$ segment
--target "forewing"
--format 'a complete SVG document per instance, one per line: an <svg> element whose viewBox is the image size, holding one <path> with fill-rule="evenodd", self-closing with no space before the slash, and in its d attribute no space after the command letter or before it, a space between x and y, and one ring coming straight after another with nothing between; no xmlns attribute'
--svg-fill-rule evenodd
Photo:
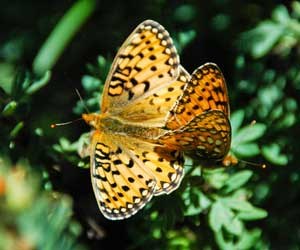
<svg viewBox="0 0 300 250"><path fill-rule="evenodd" d="M127 106L124 110L120 112L119 116L128 123L143 123L143 126L152 127L161 127L165 125L166 117L168 113L172 108L176 102L176 101L181 95L186 84L190 78L190 76L181 65L180 67L180 73L177 79L174 81L166 84L162 83L160 87L152 94L144 99L140 99Z"/></svg>
<svg viewBox="0 0 300 250"><path fill-rule="evenodd" d="M168 148L185 152L189 154L195 154L202 159L206 159L213 160L211 159L219 160L223 159L228 152L230 147L231 133L231 129L229 121L227 117L223 112L216 110L212 110L201 114L196 116L192 121L188 122L185 126L180 129L175 130L171 130L167 132L159 138L160 143Z"/></svg>
<svg viewBox="0 0 300 250"><path fill-rule="evenodd" d="M174 150L167 152L164 151L154 152L155 148L153 144L133 138L95 131L92 137L91 158L91 178L94 191L100 210L106 218L113 220L128 218L144 207L154 194L168 193L175 189L179 184L183 175L182 164L182 156Z"/></svg>
<svg viewBox="0 0 300 250"><path fill-rule="evenodd" d="M178 77L179 71L179 58L168 32L159 24L151 20L147 20L140 24L127 39L119 50L115 58L108 77L105 84L102 101L102 113L109 112L114 115L120 113L128 105L141 100L153 94L160 89L161 85L174 81Z"/></svg>
<svg viewBox="0 0 300 250"><path fill-rule="evenodd" d="M188 123L198 115L210 110L219 110L223 112L228 118L229 114L229 103L227 89L225 80L221 71L217 65L212 63L208 63L201 66L192 73L190 81L187 84L182 95L178 99L175 105L170 112L166 125L167 128L172 129L177 129L183 126Z"/></svg>

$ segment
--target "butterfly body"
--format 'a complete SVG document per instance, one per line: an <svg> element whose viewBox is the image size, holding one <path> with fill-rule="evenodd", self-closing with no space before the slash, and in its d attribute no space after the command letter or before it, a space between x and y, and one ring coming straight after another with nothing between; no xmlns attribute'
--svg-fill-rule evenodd
<svg viewBox="0 0 300 250"><path fill-rule="evenodd" d="M145 127L141 124L131 123L127 123L127 121L123 121L115 117L105 114L99 114L95 113L93 114L83 114L82 117L86 122L96 130L106 132L104 133L123 136L131 138L137 138L142 139L146 141L152 142L156 140L161 135L166 131L162 128L156 127Z"/></svg>

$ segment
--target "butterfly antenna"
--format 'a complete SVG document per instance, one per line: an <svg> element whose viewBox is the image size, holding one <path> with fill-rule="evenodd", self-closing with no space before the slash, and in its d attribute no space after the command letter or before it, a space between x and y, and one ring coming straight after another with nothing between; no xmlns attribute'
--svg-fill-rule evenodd
<svg viewBox="0 0 300 250"><path fill-rule="evenodd" d="M88 115L90 112L85 103L83 99L80 94L80 93L76 87L75 89L76 93L78 96L80 100L83 105L84 109L87 111Z"/></svg>
<svg viewBox="0 0 300 250"><path fill-rule="evenodd" d="M240 162L242 162L246 164L251 166L260 167L264 169L268 166L265 164L261 164L247 161L239 159L236 159ZM256 120L252 120L250 124L250 126L254 126L256 124Z"/></svg>
<svg viewBox="0 0 300 250"><path fill-rule="evenodd" d="M78 121L83 120L83 118L79 118L71 121L60 123L51 124L50 126L51 128L55 128L59 126L62 126L70 124Z"/></svg>
<svg viewBox="0 0 300 250"><path fill-rule="evenodd" d="M260 167L264 169L268 166L265 164L261 164L247 161L243 160L239 160L239 161L251 166Z"/></svg>

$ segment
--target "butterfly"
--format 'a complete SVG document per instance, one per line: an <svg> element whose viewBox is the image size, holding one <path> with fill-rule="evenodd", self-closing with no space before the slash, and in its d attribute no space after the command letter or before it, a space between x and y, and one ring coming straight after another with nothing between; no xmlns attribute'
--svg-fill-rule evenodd
<svg viewBox="0 0 300 250"><path fill-rule="evenodd" d="M114 60L104 86L100 114L83 114L82 118L95 129L91 132L90 154L91 180L95 196L100 210L105 217L112 220L118 220L127 218L133 215L146 205L153 196L168 194L177 189L184 175L183 162L183 152L192 150L200 152L199 156L221 158L227 153L230 143L230 126L228 118L229 111L227 91L224 79L216 65L208 64L201 67L190 76L180 64L176 49L168 32L157 22L150 20L145 20L135 29L120 48Z"/></svg>

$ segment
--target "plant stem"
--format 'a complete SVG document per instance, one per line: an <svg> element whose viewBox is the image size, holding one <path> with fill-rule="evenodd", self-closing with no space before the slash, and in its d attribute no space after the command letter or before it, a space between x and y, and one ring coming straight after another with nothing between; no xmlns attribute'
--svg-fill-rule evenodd
<svg viewBox="0 0 300 250"><path fill-rule="evenodd" d="M35 74L40 75L44 75L46 71L51 70L64 50L83 24L92 13L94 11L96 4L96 0L78 0L61 19L55 27L39 51L35 58L33 62L33 70Z"/></svg>

